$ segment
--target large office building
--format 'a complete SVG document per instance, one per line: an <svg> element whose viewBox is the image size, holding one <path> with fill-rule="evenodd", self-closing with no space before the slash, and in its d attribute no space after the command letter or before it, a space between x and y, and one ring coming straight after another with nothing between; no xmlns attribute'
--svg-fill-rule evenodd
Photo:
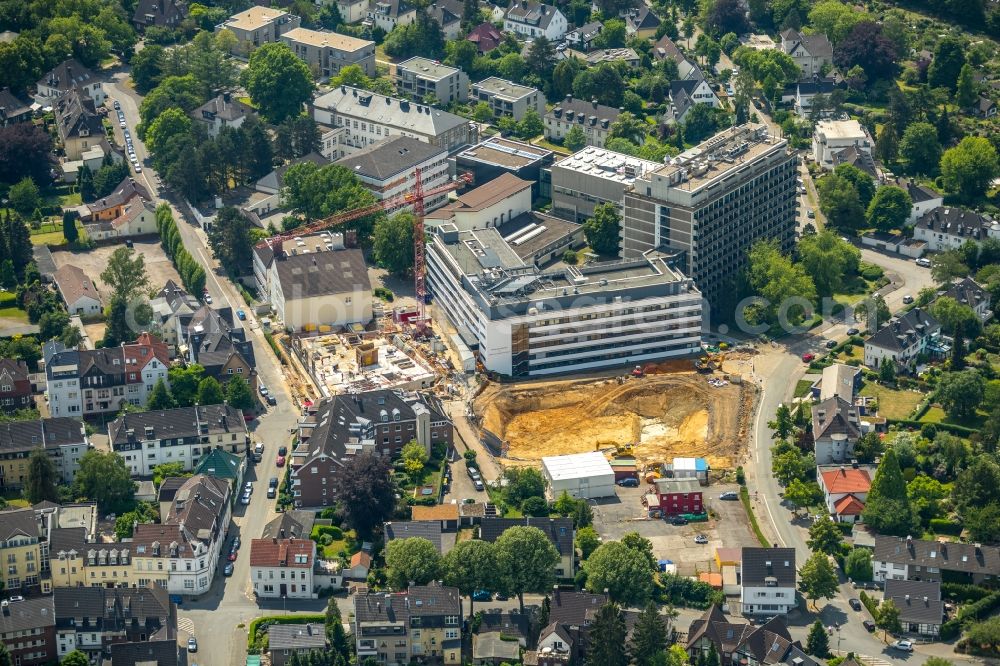
<svg viewBox="0 0 1000 666"><path fill-rule="evenodd" d="M554 164L550 169L552 194L552 213L568 219L582 221L593 216L596 206L605 203L614 203L621 208L626 191L632 188L636 178L661 167L661 163L650 161L598 147L588 146Z"/></svg>
<svg viewBox="0 0 1000 666"><path fill-rule="evenodd" d="M395 199L414 191L419 169L422 187L425 192L448 183L450 179L447 151L441 147L421 141L416 138L398 135L369 146L337 161L337 164L350 170L375 196L380 202ZM425 211L435 210L448 202L447 192L424 198ZM412 202L391 208L390 213L403 209L413 210Z"/></svg>
<svg viewBox="0 0 1000 666"><path fill-rule="evenodd" d="M639 257L652 248L683 254L679 266L683 273L693 278L710 304L719 305L733 292L738 274L747 266L748 249L759 240L776 240L784 252L793 247L797 204L795 192L798 158L789 151L787 141L769 135L765 125L746 124L728 129L677 156L668 163L637 177L629 191L625 191L622 230L622 256L627 259Z"/></svg>
<svg viewBox="0 0 1000 666"><path fill-rule="evenodd" d="M535 377L624 365L697 353L700 343L702 298L693 281L674 269L663 255L654 251L633 259L580 266L567 266L544 271L523 258L514 246L522 236L508 240L494 227L460 232L453 224L439 226L427 246L427 276L436 304L447 315L468 347L479 350L479 358L487 369L511 377Z"/></svg>

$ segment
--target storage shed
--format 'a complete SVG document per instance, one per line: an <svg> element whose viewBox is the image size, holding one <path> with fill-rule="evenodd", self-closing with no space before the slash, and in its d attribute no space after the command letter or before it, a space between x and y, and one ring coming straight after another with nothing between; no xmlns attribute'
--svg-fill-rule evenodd
<svg viewBox="0 0 1000 666"><path fill-rule="evenodd" d="M672 462L671 469L673 478L681 479L686 478L692 478L696 479L703 485L707 485L710 468L705 458L675 457Z"/></svg>
<svg viewBox="0 0 1000 666"><path fill-rule="evenodd" d="M551 500L557 498L565 491L572 497L586 499L615 496L615 474L610 464L603 454L599 452L577 454L546 457L542 458L542 473L547 483L547 492Z"/></svg>

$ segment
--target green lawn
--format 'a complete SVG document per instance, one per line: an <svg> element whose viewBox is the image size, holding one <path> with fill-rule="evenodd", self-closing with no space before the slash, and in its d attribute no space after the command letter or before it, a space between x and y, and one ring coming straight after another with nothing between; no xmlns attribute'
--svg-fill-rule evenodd
<svg viewBox="0 0 1000 666"><path fill-rule="evenodd" d="M799 380L796 386L794 394L794 398L799 398L804 397L809 394L812 386L813 382L809 380Z"/></svg>
<svg viewBox="0 0 1000 666"><path fill-rule="evenodd" d="M33 245L60 245L65 243L65 238L61 229L57 231L33 234L31 240Z"/></svg>
<svg viewBox="0 0 1000 666"><path fill-rule="evenodd" d="M26 311L17 307L16 302L16 296L14 292L4 291L0 291L0 318L4 318L9 320L13 320L27 324L29 321Z"/></svg>
<svg viewBox="0 0 1000 666"><path fill-rule="evenodd" d="M531 141L532 144L541 147L545 148L561 155L570 155L571 151L564 147L550 142L542 138L538 138Z"/></svg>
<svg viewBox="0 0 1000 666"><path fill-rule="evenodd" d="M976 415L969 419L963 420L957 420L949 418L943 409L937 406L931 406L920 420L921 422L932 423L942 423L977 429L981 428L984 421L988 415L985 411L978 411Z"/></svg>
<svg viewBox="0 0 1000 666"><path fill-rule="evenodd" d="M869 382L864 385L860 392L861 395L875 397L878 401L879 414L889 419L908 419L924 397L921 393L914 391L903 391L892 389L882 385Z"/></svg>
<svg viewBox="0 0 1000 666"><path fill-rule="evenodd" d="M844 363L851 360L855 360L863 362L864 358L864 349L862 345L850 346L845 345L843 349L839 350L835 358L837 362Z"/></svg>

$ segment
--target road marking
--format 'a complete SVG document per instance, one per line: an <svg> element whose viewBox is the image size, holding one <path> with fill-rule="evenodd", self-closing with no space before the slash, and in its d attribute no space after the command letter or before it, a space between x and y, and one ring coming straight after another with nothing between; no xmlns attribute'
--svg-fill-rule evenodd
<svg viewBox="0 0 1000 666"><path fill-rule="evenodd" d="M192 619L188 618L179 618L177 622L178 630L191 635L194 635L194 623Z"/></svg>

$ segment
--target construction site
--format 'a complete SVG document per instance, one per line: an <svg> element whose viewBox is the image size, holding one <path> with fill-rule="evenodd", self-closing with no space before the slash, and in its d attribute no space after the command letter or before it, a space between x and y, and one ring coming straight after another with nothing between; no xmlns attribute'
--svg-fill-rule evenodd
<svg viewBox="0 0 1000 666"><path fill-rule="evenodd" d="M501 462L538 463L542 457L600 450L610 454L627 453L635 457L640 468L668 461L675 457L705 457L714 471L735 467L747 438L749 419L756 390L753 384L743 383L737 374L726 379L693 371L691 360L649 365L640 372L600 378L528 382L513 384L490 383L475 399L472 411L488 438L499 443Z"/></svg>

